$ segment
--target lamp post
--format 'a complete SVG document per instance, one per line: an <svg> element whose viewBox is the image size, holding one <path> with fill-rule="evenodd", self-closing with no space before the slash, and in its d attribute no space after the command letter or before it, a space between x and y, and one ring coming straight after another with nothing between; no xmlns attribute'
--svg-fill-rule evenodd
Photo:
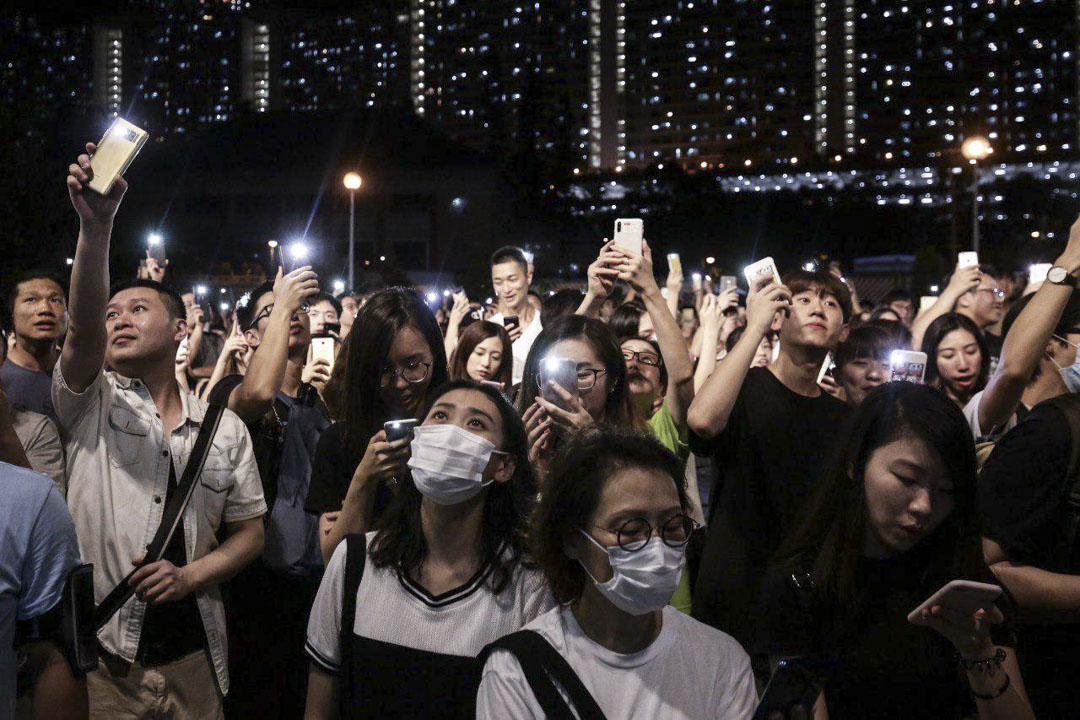
<svg viewBox="0 0 1080 720"><path fill-rule="evenodd" d="M270 254L270 269L271 277L273 277L276 273L273 268L274 268L274 259L275 251L279 245L276 240L270 239L267 244L269 248Z"/></svg>
<svg viewBox="0 0 1080 720"><path fill-rule="evenodd" d="M354 288L354 259L355 237L355 199L356 191L362 186L362 178L357 172L348 172L343 179L343 185L349 191L350 203L349 228L348 280L349 288Z"/></svg>
<svg viewBox="0 0 1080 720"><path fill-rule="evenodd" d="M961 147L961 154L973 165L972 194L972 249L977 253L980 246L978 212L978 179L979 175L978 162L991 154L993 150L988 140L980 136L974 136L965 140Z"/></svg>

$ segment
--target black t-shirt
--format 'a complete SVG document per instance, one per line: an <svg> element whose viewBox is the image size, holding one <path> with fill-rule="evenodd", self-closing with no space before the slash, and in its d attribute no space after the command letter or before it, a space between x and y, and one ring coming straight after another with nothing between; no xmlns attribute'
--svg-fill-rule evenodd
<svg viewBox="0 0 1080 720"><path fill-rule="evenodd" d="M758 624L753 652L780 657L820 654L836 654L835 673L825 685L829 717L834 720L848 718L958 718L975 714L967 683L958 670L954 646L933 630L907 623L907 614L938 588L927 587L924 579L926 562L921 553L913 552L889 560L859 559L855 586L867 594L857 621L853 608L829 608L810 589L806 574L771 570L763 582L756 613ZM993 635L994 642L1012 647L1010 626L1006 623L995 627ZM977 580L995 582L987 569Z"/></svg>
<svg viewBox="0 0 1080 720"><path fill-rule="evenodd" d="M693 616L728 633L746 645L754 628L751 619L760 581L773 553L796 519L831 452L832 440L840 435L849 410L846 404L824 393L814 399L792 392L767 368L756 368L749 370L724 431L711 441L691 435L691 450L700 455L710 455L714 458L715 484L707 537L693 597Z"/></svg>
<svg viewBox="0 0 1080 720"><path fill-rule="evenodd" d="M313 460L310 486L305 504L305 511L317 515L340 510L355 471L362 457L356 457L349 451L347 427L346 422L336 422L324 431L320 437ZM387 507L392 496L389 488L381 483L376 490L375 511L377 516ZM367 440L360 447L366 448Z"/></svg>

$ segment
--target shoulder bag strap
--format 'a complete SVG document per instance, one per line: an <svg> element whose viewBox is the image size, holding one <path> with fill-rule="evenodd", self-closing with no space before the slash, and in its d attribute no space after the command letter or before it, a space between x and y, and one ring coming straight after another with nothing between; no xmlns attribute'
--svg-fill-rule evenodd
<svg viewBox="0 0 1080 720"><path fill-rule="evenodd" d="M530 630L522 630L501 638L487 647L480 656L482 666L494 648L510 651L518 661L529 685L548 720L574 720L575 716L553 683L552 678L567 692L580 720L607 720L605 716L593 697L567 662L540 634Z"/></svg>
<svg viewBox="0 0 1080 720"><path fill-rule="evenodd" d="M346 554L340 635L342 673L340 677L340 700L341 718L350 717L352 698L353 631L355 620L357 595L362 579L366 562L366 536L362 533L355 533L345 536Z"/></svg>
<svg viewBox="0 0 1080 720"><path fill-rule="evenodd" d="M144 556L144 564L158 561L182 521L183 512L192 497L197 480L200 475L224 410L224 405L214 403L209 405L183 474L175 490L168 497L159 526ZM134 594L134 588L128 582L139 568L135 568L115 587L108 594L95 611L95 625L99 631L109 620Z"/></svg>

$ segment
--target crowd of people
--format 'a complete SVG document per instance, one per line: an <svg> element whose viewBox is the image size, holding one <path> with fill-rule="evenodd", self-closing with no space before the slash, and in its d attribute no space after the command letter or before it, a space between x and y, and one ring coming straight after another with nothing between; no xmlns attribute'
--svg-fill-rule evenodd
<svg viewBox="0 0 1080 720"><path fill-rule="evenodd" d="M33 270L7 280L4 298L9 322L0 379L0 717L41 718L751 718L1080 718L1080 554L1080 291L1080 220L1044 282L1014 285L987 266L957 267L938 299L921 307L901 288L872 305L861 302L837 266L794 270L741 288L685 281L676 262L660 285L647 240L638 252L605 240L581 289L536 294L531 259L511 244L491 254L492 304L471 302L462 289L434 305L417 289L393 286L327 294L313 268L280 269L221 316L169 282L166 264L148 256L134 277L109 284L110 237L128 184L120 177L106 196L90 191L92 143L69 168L66 184L81 229L69 278ZM925 382L895 378L896 352L925 352Z"/></svg>

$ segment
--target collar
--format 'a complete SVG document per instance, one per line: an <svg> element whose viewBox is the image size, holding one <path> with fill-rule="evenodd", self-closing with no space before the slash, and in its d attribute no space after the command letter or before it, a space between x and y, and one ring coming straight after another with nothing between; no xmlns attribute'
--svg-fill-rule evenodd
<svg viewBox="0 0 1080 720"><path fill-rule="evenodd" d="M182 411L181 426L189 421L196 425L201 425L205 415L205 405L190 393L185 391L177 383L177 389L180 396ZM118 373L114 373L116 385L126 390L133 391L145 389L145 385L140 379L123 376Z"/></svg>

